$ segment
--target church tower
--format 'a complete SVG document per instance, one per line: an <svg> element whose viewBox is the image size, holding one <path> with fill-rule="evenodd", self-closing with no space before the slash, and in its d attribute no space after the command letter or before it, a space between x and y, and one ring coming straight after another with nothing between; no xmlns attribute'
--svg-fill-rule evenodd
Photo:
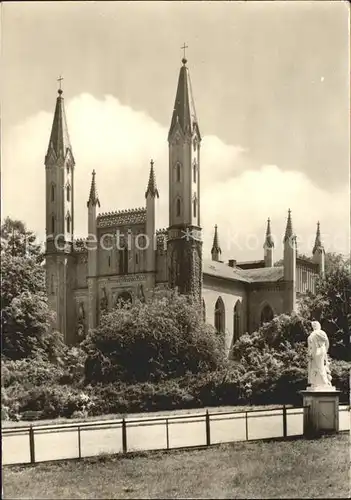
<svg viewBox="0 0 351 500"><path fill-rule="evenodd" d="M58 93L49 144L45 160L46 182L46 274L47 292L50 306L56 312L56 327L63 335L66 343L74 342L74 313L72 292L73 288L74 266L72 250L74 223L74 171L75 163L70 142L65 114L63 92L60 87Z"/></svg>
<svg viewBox="0 0 351 500"><path fill-rule="evenodd" d="M200 152L201 138L192 93L189 71L186 58L184 56L180 70L175 101L168 138L169 148L169 217L168 240L168 281L171 288L177 287L179 292L190 296L197 301L201 299L202 277L202 243L200 221Z"/></svg>

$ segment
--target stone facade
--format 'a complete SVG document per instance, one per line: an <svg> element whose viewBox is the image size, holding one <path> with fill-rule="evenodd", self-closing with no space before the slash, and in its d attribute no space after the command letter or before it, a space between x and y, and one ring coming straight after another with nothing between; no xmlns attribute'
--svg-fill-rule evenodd
<svg viewBox="0 0 351 500"><path fill-rule="evenodd" d="M45 158L46 174L46 279L49 304L56 313L57 327L63 334L67 343L81 341L89 330L98 324L102 311L112 309L121 300L145 300L155 287L172 286L202 305L204 319L222 333L228 355L237 338L245 332L252 332L275 315L283 312L290 313L296 309L296 296L314 288L315 276L324 272L324 250L321 243L319 223L312 262L297 258L290 211L284 241L284 262L282 266L274 267L274 245L268 220L262 261L237 263L232 259L227 264L222 262L218 231L216 226L210 260L203 257L200 212L201 136L193 99L187 62L184 58L180 70L168 139L169 159L169 228L157 230L155 226L155 201L159 196L153 162L151 162L144 207L99 214L100 205L94 171L87 205L88 239L74 240L74 159L66 122L63 97L60 89L57 100L48 150Z"/></svg>

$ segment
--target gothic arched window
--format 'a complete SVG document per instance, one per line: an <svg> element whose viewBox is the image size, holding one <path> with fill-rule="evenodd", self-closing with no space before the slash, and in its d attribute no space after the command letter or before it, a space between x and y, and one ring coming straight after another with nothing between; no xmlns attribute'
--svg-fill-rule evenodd
<svg viewBox="0 0 351 500"><path fill-rule="evenodd" d="M66 196L67 202L70 202L70 193L71 189L69 185L67 185L66 190Z"/></svg>
<svg viewBox="0 0 351 500"><path fill-rule="evenodd" d="M219 297L216 302L215 307L215 327L218 333L224 333L225 331L225 309L223 301L221 297Z"/></svg>
<svg viewBox="0 0 351 500"><path fill-rule="evenodd" d="M52 202L55 201L55 186L53 183L51 186L51 200Z"/></svg>
<svg viewBox="0 0 351 500"><path fill-rule="evenodd" d="M178 218L181 214L181 200L178 198L176 201L176 215Z"/></svg>
<svg viewBox="0 0 351 500"><path fill-rule="evenodd" d="M123 263L123 272L124 274L128 274L128 262L129 260L128 247L126 246L123 251L124 252Z"/></svg>
<svg viewBox="0 0 351 500"><path fill-rule="evenodd" d="M119 274L123 274L124 264L123 265L123 260L124 252L122 248L121 251L120 249L118 253L119 255Z"/></svg>
<svg viewBox="0 0 351 500"><path fill-rule="evenodd" d="M119 274L128 274L128 261L129 259L128 248L126 245L123 249L119 250Z"/></svg>
<svg viewBox="0 0 351 500"><path fill-rule="evenodd" d="M181 164L178 162L176 165L176 181L179 182L181 181Z"/></svg>
<svg viewBox="0 0 351 500"><path fill-rule="evenodd" d="M239 339L240 335L240 328L241 304L239 300L238 300L235 305L234 309L233 318L233 343L234 343Z"/></svg>
<svg viewBox="0 0 351 500"><path fill-rule="evenodd" d="M197 168L196 161L194 161L193 168L193 182L196 183L197 177Z"/></svg>
<svg viewBox="0 0 351 500"><path fill-rule="evenodd" d="M263 325L265 323L269 322L273 319L274 315L274 313L271 307L267 304L263 307L263 308L261 312L261 325Z"/></svg>
<svg viewBox="0 0 351 500"><path fill-rule="evenodd" d="M202 299L202 313L203 321L206 322L206 307L204 299Z"/></svg>
<svg viewBox="0 0 351 500"><path fill-rule="evenodd" d="M71 219L69 213L66 218L66 231L69 232L71 231Z"/></svg>
<svg viewBox="0 0 351 500"><path fill-rule="evenodd" d="M194 198L193 203L193 217L196 217L197 215L197 202L196 198Z"/></svg>

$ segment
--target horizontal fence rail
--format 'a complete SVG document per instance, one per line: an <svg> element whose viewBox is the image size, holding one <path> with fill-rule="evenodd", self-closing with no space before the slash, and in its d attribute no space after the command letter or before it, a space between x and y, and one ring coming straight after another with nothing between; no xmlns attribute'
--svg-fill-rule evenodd
<svg viewBox="0 0 351 500"><path fill-rule="evenodd" d="M173 415L142 418L121 418L107 421L72 423L56 425L27 425L2 429L2 455L3 465L25 464L56 460L86 458L106 454L113 454L153 450L164 450L208 446L216 444L242 441L299 436L303 435L303 407L283 407L274 409L242 410L219 412L194 413L186 415ZM349 406L339 406L339 426L341 431L350 429Z"/></svg>

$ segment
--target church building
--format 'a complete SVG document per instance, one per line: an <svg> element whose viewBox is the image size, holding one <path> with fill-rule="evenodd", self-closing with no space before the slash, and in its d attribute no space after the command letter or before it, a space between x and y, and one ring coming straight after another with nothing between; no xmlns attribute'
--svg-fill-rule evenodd
<svg viewBox="0 0 351 500"><path fill-rule="evenodd" d="M93 171L90 191L87 195L87 239L74 239L74 177L76 165L65 116L63 90L59 89L45 164L46 180L46 274L47 292L50 306L56 313L57 329L63 333L66 342L70 344L81 341L89 330L98 324L101 311L112 309L119 300L132 301L137 297L144 299L156 287L168 286L188 295L201 306L204 319L224 335L227 353L241 334L255 331L263 322L271 320L276 315L296 310L299 296L309 290L314 291L316 275L324 273L324 249L321 242L319 222L311 261L298 257L290 209L288 215L284 240L284 257L282 266L274 266L274 243L271 232L271 223L268 218L266 235L262 235L263 245L262 260L242 262L231 259L227 262L222 261L218 230L215 225L211 255L203 255L201 231L201 163L200 154L202 138L194 104L187 61L184 56L181 64L168 136L169 162L169 224L167 229L157 229L155 225L156 198L163 195L157 189L154 162L146 173L144 207L134 209L120 209L114 212L100 213L100 202L97 191L98 172Z"/></svg>

